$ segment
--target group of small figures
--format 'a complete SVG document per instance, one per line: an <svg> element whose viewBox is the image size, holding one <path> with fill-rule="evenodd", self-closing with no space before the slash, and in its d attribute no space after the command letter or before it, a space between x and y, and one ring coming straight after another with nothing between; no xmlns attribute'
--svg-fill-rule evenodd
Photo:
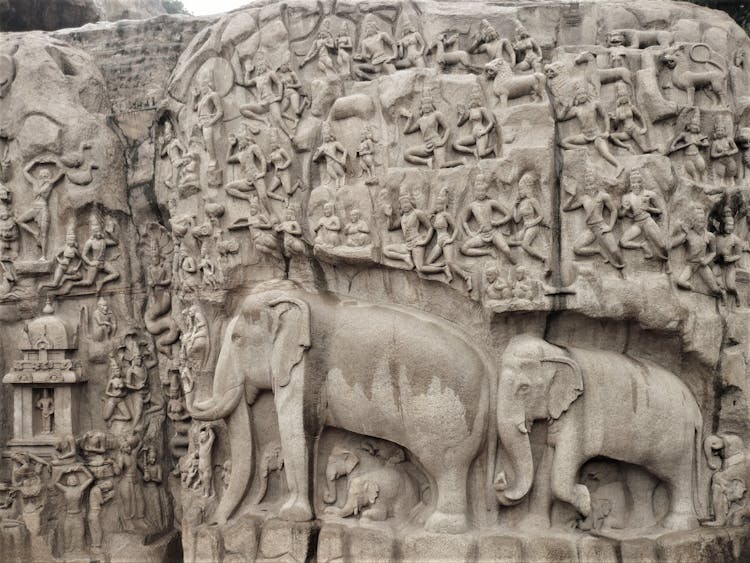
<svg viewBox="0 0 750 563"><path fill-rule="evenodd" d="M48 460L31 452L12 451L10 457L13 463L11 483L1 483L0 522L26 526L32 535L46 534L44 516L48 510L56 513L59 505L61 523L59 551L65 555L85 553L88 548L94 551L102 550L106 524L102 514L106 504L113 500L117 507L117 525L111 528L127 533L164 530L171 525L171 504L163 484L162 468L154 446L144 445L137 434L124 435L119 438L99 431L89 431L76 439L71 435L58 437L55 453ZM61 496L60 503L55 502L55 491Z"/></svg>

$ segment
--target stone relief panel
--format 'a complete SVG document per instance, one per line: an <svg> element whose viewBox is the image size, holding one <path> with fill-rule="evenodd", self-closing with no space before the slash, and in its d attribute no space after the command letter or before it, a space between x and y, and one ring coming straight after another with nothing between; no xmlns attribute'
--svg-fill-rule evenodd
<svg viewBox="0 0 750 563"><path fill-rule="evenodd" d="M741 560L747 548L748 338L748 210L747 35L709 10L669 3L586 1L574 5L407 2L298 2L253 5L205 23L153 91L164 94L127 118L109 103L126 92L102 74L87 52L46 36L0 37L0 200L0 315L4 365L2 422L13 430L4 444L0 485L1 545L42 558L94 558L134 552L154 561L180 544L185 560L598 560L689 555L706 545L706 560Z"/></svg>

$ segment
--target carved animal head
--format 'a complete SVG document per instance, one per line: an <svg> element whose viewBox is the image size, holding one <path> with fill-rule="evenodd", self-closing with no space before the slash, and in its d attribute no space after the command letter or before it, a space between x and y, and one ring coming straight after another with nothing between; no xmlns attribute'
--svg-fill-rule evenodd
<svg viewBox="0 0 750 563"><path fill-rule="evenodd" d="M347 449L337 445L332 450L331 454L329 455L326 470L326 476L329 481L333 481L346 475L349 475L359 462L359 458L354 453Z"/></svg>
<svg viewBox="0 0 750 563"><path fill-rule="evenodd" d="M276 388L286 386L290 381L293 369L302 362L305 350L310 347L310 313L308 304L290 291L297 287L290 282L268 282L257 289L254 295L249 296L243 304L238 315L232 320L227 328L217 364L216 373L223 375L222 392L232 386L245 384L246 388Z"/></svg>
<svg viewBox="0 0 750 563"><path fill-rule="evenodd" d="M560 61L554 61L544 67L545 77L546 75L547 80L553 80L562 75L565 71L565 64Z"/></svg>
<svg viewBox="0 0 750 563"><path fill-rule="evenodd" d="M348 491L348 495L347 504L353 504L354 514L357 515L361 509L371 505L375 503L379 494L379 486L377 482L367 479L354 479L350 484Z"/></svg>
<svg viewBox="0 0 750 563"><path fill-rule="evenodd" d="M527 494L531 486L534 471L529 438L529 423L540 419L557 420L583 392L583 377L580 367L564 350L532 335L520 335L511 339L502 357L502 364L498 385L497 420L500 439L508 453L515 477L512 486L505 471L498 474L495 486L499 501L505 505L516 504Z"/></svg>
<svg viewBox="0 0 750 563"><path fill-rule="evenodd" d="M607 34L607 45L611 47L625 46L627 42L626 36L622 30L613 30Z"/></svg>
<svg viewBox="0 0 750 563"><path fill-rule="evenodd" d="M736 455L744 455L744 448L742 440L739 436L732 434L721 434L717 435L711 435L705 438L703 445L705 454L709 467L713 470L721 469L722 459L728 459Z"/></svg>
<svg viewBox="0 0 750 563"><path fill-rule="evenodd" d="M687 54L685 45L680 45L667 50L662 56L662 62L668 69L673 70L680 64L685 61Z"/></svg>
<svg viewBox="0 0 750 563"><path fill-rule="evenodd" d="M509 78L512 76L512 72L508 63L501 56L484 65L485 74L491 79L498 77L502 79Z"/></svg>

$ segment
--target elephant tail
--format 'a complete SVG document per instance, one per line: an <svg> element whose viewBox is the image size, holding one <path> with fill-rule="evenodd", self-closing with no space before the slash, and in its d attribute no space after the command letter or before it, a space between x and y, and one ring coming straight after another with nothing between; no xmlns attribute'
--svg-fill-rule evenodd
<svg viewBox="0 0 750 563"><path fill-rule="evenodd" d="M704 491L708 491L705 486L705 477L702 470L703 465L702 460L703 453L701 435L702 431L700 423L694 429L694 454L692 474L693 486L693 500L694 508L698 516L699 520L710 519L707 508L708 504Z"/></svg>
<svg viewBox="0 0 750 563"><path fill-rule="evenodd" d="M499 374L496 373L496 369L492 369L488 372L491 374L490 381L490 398L487 434L487 440L486 491L486 509L488 512L494 510L497 506L497 499L494 487L494 481L497 451L497 426L498 422L497 403L497 387Z"/></svg>

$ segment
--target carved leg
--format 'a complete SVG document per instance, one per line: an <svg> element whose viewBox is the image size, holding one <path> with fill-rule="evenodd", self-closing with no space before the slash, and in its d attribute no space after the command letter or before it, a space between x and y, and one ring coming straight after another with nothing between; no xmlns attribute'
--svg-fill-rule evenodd
<svg viewBox="0 0 750 563"><path fill-rule="evenodd" d="M553 459L551 473L551 489L554 497L570 504L583 516L588 516L591 510L591 502L589 490L586 486L576 483L578 471L581 464L578 455L574 440L558 439Z"/></svg>
<svg viewBox="0 0 750 563"><path fill-rule="evenodd" d="M310 456L312 439L306 436L303 419L303 391L304 378L301 373L296 377L292 377L288 385L276 389L275 402L278 415L280 440L285 466L285 473L289 491L289 497L280 510L279 517L286 520L295 521L310 521L313 517L313 513L310 503L310 484L309 480Z"/></svg>
<svg viewBox="0 0 750 563"><path fill-rule="evenodd" d="M439 467L426 467L429 473L435 475L437 486L437 496L436 509L426 522L425 527L427 531L437 533L461 533L467 529L467 522L466 515L468 464L466 460L447 459L442 461Z"/></svg>
<svg viewBox="0 0 750 563"><path fill-rule="evenodd" d="M669 488L670 496L670 509L662 524L666 528L678 530L684 530L694 528L698 526L698 520L693 506L692 491L693 482L692 475L692 464L695 462L689 454L681 467L677 468L672 476L666 479Z"/></svg>

